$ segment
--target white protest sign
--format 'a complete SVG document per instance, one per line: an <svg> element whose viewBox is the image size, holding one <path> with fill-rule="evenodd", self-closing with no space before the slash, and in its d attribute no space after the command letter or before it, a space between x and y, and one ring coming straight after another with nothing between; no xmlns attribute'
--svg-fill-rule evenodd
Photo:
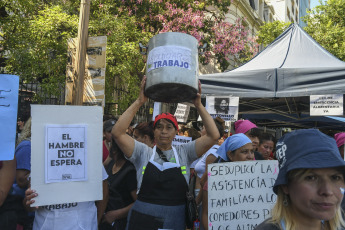
<svg viewBox="0 0 345 230"><path fill-rule="evenodd" d="M18 76L12 75L0 74L0 135L0 160L12 160L14 157L16 136L17 116L18 100L19 78Z"/></svg>
<svg viewBox="0 0 345 230"><path fill-rule="evenodd" d="M181 122L186 123L187 121L190 109L190 106L180 103L178 103L174 116L176 117L177 121L177 122Z"/></svg>
<svg viewBox="0 0 345 230"><path fill-rule="evenodd" d="M238 117L239 103L239 97L214 96L206 96L206 108L209 113L213 118L220 117L224 120L227 121L233 121L231 122L237 121Z"/></svg>
<svg viewBox="0 0 345 230"><path fill-rule="evenodd" d="M185 47L179 46L159 46L154 48L149 52L147 60L147 73L155 69L165 67L177 67L191 70L192 59L191 54L191 49Z"/></svg>
<svg viewBox="0 0 345 230"><path fill-rule="evenodd" d="M35 199L34 206L38 206L89 201L101 200L103 196L102 187L102 142L103 114L101 106L65 106L43 105L31 105L32 123L31 154L31 188L36 190L38 195Z"/></svg>
<svg viewBox="0 0 345 230"><path fill-rule="evenodd" d="M209 230L228 229L242 229L249 230L253 229L259 224L270 216L271 209L276 201L276 197L272 189L278 174L279 169L278 165L278 161L274 160L268 161L252 161L232 162L212 164L208 164L208 224Z"/></svg>
<svg viewBox="0 0 345 230"><path fill-rule="evenodd" d="M175 145L173 146L184 144L189 142L192 141L192 137L189 137L176 135L174 139L173 140L172 145Z"/></svg>
<svg viewBox="0 0 345 230"><path fill-rule="evenodd" d="M87 181L87 142L86 138L87 130L87 125L46 125L45 161L45 182L47 183L69 181Z"/></svg>
<svg viewBox="0 0 345 230"><path fill-rule="evenodd" d="M310 98L310 116L326 116L331 115L336 116L343 115L343 95L341 94L338 94L334 95L311 95Z"/></svg>

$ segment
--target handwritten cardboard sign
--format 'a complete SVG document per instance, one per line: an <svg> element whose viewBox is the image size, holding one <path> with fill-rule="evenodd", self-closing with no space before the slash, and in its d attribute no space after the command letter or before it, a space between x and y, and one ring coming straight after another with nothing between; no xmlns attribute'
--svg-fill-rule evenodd
<svg viewBox="0 0 345 230"><path fill-rule="evenodd" d="M17 116L18 98L19 80L19 76L12 75L0 74L0 135L0 160L12 160L14 156L15 148L16 134Z"/></svg>
<svg viewBox="0 0 345 230"><path fill-rule="evenodd" d="M278 161L272 160L270 161L253 161L233 162L213 164L208 164L208 224L210 230L229 229L252 230L259 224L270 216L271 209L276 201L276 197L272 189L278 174L279 169L278 165Z"/></svg>
<svg viewBox="0 0 345 230"><path fill-rule="evenodd" d="M35 199L34 206L38 206L101 200L103 196L102 189L102 140L103 114L101 106L71 106L39 105L31 105L32 123L32 130L31 147L32 151L31 160L31 188L36 190L38 195Z"/></svg>

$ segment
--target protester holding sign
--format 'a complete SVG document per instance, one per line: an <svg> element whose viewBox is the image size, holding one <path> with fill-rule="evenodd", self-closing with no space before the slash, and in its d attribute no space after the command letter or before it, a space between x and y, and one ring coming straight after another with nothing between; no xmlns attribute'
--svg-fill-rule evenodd
<svg viewBox="0 0 345 230"><path fill-rule="evenodd" d="M315 129L299 130L284 135L277 143L276 157L279 162L279 173L272 190L277 194L277 200L272 212L272 217L259 225L255 230L290 230L301 229L336 230L345 227L340 207L345 188L344 176L345 170L345 161L340 157L336 143L332 138Z"/></svg>
<svg viewBox="0 0 345 230"><path fill-rule="evenodd" d="M215 144L199 159L195 166L196 180L195 192L196 198L196 203L199 204L201 203L202 195L202 188L200 183L203 176L206 178L207 177L203 175L206 175L205 171L207 171L207 166L209 163L213 163L218 157L218 153L217 155L216 152L220 146L217 144ZM219 117L218 117L214 119L216 125L221 138L223 136L224 132L225 123L223 119ZM201 131L202 136L206 134L204 127L203 127Z"/></svg>
<svg viewBox="0 0 345 230"><path fill-rule="evenodd" d="M201 183L201 178L203 178L207 179L206 174L207 169L207 165L214 162L218 157L217 151L220 146L217 144L215 144L198 160L195 166L195 170L194 174L195 178L195 197L196 203L198 206L199 216L201 221L202 205L202 196L203 192L202 188ZM225 124L224 120L219 117L218 117L214 119L216 125L221 138L224 134L224 130ZM204 126L201 131L201 135L205 135L206 133ZM204 229L202 227L202 225L200 229ZM205 182L202 183L203 185Z"/></svg>
<svg viewBox="0 0 345 230"><path fill-rule="evenodd" d="M37 191L30 188L25 191L25 198L24 202L26 207L29 211L35 211L35 217L33 227L34 230L58 230L83 229L96 230L98 229L98 225L104 213L108 199L108 185L106 180L108 176L103 166L102 168L103 190L103 200L95 201L77 202L42 206L38 207L30 207L30 205L35 203L34 197L35 199L39 194L35 192Z"/></svg>
<svg viewBox="0 0 345 230"><path fill-rule="evenodd" d="M216 153L219 155L219 160L216 162L232 162L241 161L254 160L254 155L253 146L251 140L247 136L242 133L238 133L240 134L235 134L227 138L223 144L219 147ZM202 203L202 218L201 218L204 229L208 229L208 184L206 180L203 188ZM204 178L208 178L205 175Z"/></svg>
<svg viewBox="0 0 345 230"><path fill-rule="evenodd" d="M136 113L139 109L148 99L144 94L144 90L146 82L146 77L144 77L141 83L141 90L138 98L121 116L112 131L113 137L124 153L127 158L136 166L136 169L142 171L142 182L137 199L130 212L127 225L129 230L164 229L185 229L185 210L187 186L187 182L189 179L189 165L197 158L207 151L219 138L219 134L215 125L211 117L207 112L201 102L201 85L199 81L199 92L193 100L193 103L202 119L206 130L207 134L194 141L174 147L172 146L172 142L178 130L178 124L176 119L171 113L164 113L156 116L154 123L154 130L156 146L152 149L146 145L135 140L126 134L126 129Z"/></svg>

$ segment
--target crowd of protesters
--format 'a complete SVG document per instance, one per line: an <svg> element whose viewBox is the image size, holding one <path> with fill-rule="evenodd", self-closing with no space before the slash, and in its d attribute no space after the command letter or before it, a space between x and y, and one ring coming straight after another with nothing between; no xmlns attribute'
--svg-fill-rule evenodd
<svg viewBox="0 0 345 230"><path fill-rule="evenodd" d="M30 188L31 154L31 118L24 122L22 118L18 120L19 133L13 161L0 161L0 229L16 230L45 229L80 229L121 230L186 229L185 211L186 195L190 181L194 183L194 197L198 206L200 229L208 229L208 182L207 171L208 165L226 162L269 160L278 160L280 170L272 190L277 196L277 200L273 208L271 217L262 223L257 223L257 230L281 230L314 229L333 230L345 228L342 212L345 202L342 203L345 187L344 177L345 173L344 151L345 133L341 132L331 137L315 129L296 130L284 135L278 140L271 133L265 132L248 120L239 120L233 123L233 134L225 125L225 121L218 117L214 119L210 116L201 102L200 91L192 102L201 118L201 122L194 122L189 125L179 124L175 116L169 113L158 114L151 122L132 123L137 110L148 100L144 93L146 79L144 76L139 97L120 117L104 117L102 150L99 154L103 162L103 200L34 207L35 197L39 196L34 188ZM176 135L191 137L191 142L174 146L173 141Z"/></svg>

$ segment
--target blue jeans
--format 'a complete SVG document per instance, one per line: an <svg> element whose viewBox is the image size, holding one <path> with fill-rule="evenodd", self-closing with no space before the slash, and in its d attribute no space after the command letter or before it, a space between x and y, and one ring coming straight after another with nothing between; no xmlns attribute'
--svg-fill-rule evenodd
<svg viewBox="0 0 345 230"><path fill-rule="evenodd" d="M127 224L128 227L128 222L131 216L132 211L134 210L138 212L156 217L164 220L163 228L166 229L180 230L184 230L186 229L185 222L185 205L171 206L160 205L148 203L137 200L136 200L128 215Z"/></svg>

